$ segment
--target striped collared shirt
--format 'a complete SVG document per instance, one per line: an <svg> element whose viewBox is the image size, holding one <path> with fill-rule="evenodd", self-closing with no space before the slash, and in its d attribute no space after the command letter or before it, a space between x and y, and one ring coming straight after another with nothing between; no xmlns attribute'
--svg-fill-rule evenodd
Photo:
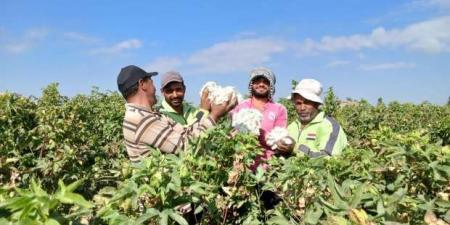
<svg viewBox="0 0 450 225"><path fill-rule="evenodd" d="M166 153L174 153L178 150L186 148L189 139L197 137L203 132L215 125L215 123L210 117L206 117L188 127L184 127L166 116L153 111L148 107L127 103L125 115L123 123L123 132L128 155L131 161L138 161L150 153L151 148L157 148Z"/></svg>

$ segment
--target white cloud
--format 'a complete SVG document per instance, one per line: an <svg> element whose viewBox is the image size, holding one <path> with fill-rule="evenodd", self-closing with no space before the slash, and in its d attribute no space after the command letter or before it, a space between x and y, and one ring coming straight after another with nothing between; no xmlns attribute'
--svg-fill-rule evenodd
<svg viewBox="0 0 450 225"><path fill-rule="evenodd" d="M416 65L413 63L397 62L393 62L395 63L385 63L379 64L365 65L361 65L360 68L362 70L370 71L375 70L381 70L400 69L408 69L415 68Z"/></svg>
<svg viewBox="0 0 450 225"><path fill-rule="evenodd" d="M158 58L157 58L153 61L145 66L144 67L145 70L150 71L157 71L161 73L163 73L170 70L176 70L181 64L182 66L182 62L179 58L173 57L160 57Z"/></svg>
<svg viewBox="0 0 450 225"><path fill-rule="evenodd" d="M40 42L46 38L49 32L48 29L44 28L34 28L27 30L23 36L21 37L16 38L12 37L7 37L6 34L6 30L3 30L4 35L1 36L5 36L0 46L0 48L9 53L15 54L19 54L31 49L36 46Z"/></svg>
<svg viewBox="0 0 450 225"><path fill-rule="evenodd" d="M100 42L100 39L93 37L92 37L88 35L76 32L67 32L63 33L63 35L66 39L74 41L76 41L88 44L94 44Z"/></svg>
<svg viewBox="0 0 450 225"><path fill-rule="evenodd" d="M445 10L450 9L450 0L415 0L415 1L410 2L408 6L411 8L415 8L432 7L437 7L438 9Z"/></svg>
<svg viewBox="0 0 450 225"><path fill-rule="evenodd" d="M142 47L142 43L140 40L136 39L130 39L123 41L108 47L99 48L91 50L90 54L119 54L131 49L137 49L141 47Z"/></svg>
<svg viewBox="0 0 450 225"><path fill-rule="evenodd" d="M181 68L188 73L197 74L201 74L210 73L219 74L245 71L262 64L268 63L274 54L283 52L287 49L288 43L281 41L268 38L248 38L216 43L209 47L196 51L191 54L184 57L159 57L147 64L146 68L149 70L153 70L166 71L172 69L177 69Z"/></svg>
<svg viewBox="0 0 450 225"><path fill-rule="evenodd" d="M319 42L311 39L307 39L302 43L297 46L298 53L302 55L307 54L316 54L322 52L334 52L346 50L360 50L370 48L397 47L403 47L407 49L429 53L450 52L450 24L450 17L448 16L412 24L402 29L396 29L386 30L385 28L381 27L375 29L369 34L357 34L346 36L337 36L339 37L327 36L323 37Z"/></svg>
<svg viewBox="0 0 450 225"><path fill-rule="evenodd" d="M203 49L198 50L185 56L158 57L146 66L150 70L157 70L162 71L176 68L194 74L206 74L210 73L219 74L239 72L246 71L256 66L272 64L273 57L278 54L288 54L297 53L301 55L333 53L343 51L355 51L359 59L365 58L364 54L359 51L366 49L390 49L401 48L413 51L429 53L437 53L450 52L450 16L415 23L402 28L386 29L382 27L374 29L369 34L354 34L346 36L325 36L319 40L308 38L300 42L289 42L284 40L265 37L253 38L245 37L217 43ZM415 64L399 63L390 63L392 64L372 65L363 65L360 69L366 70L412 68ZM353 63L349 61L332 61L326 65L332 67L347 65Z"/></svg>
<svg viewBox="0 0 450 225"><path fill-rule="evenodd" d="M332 61L326 65L328 66L326 67L334 67L347 65L352 63L350 61L338 60L334 60L336 61Z"/></svg>
<svg viewBox="0 0 450 225"><path fill-rule="evenodd" d="M269 62L274 54L282 52L287 48L286 43L268 38L257 38L253 39L244 39L218 43L213 45L210 47L196 52L187 58L187 64L195 67L197 73L207 73L211 72L216 73L226 73L247 70L254 66Z"/></svg>
<svg viewBox="0 0 450 225"><path fill-rule="evenodd" d="M428 0L429 4L434 5L432 6L436 6L443 9L450 9L450 0Z"/></svg>

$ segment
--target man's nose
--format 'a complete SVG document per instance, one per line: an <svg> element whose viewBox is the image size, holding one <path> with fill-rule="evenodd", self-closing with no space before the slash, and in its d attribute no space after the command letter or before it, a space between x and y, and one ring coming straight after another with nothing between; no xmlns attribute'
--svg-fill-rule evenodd
<svg viewBox="0 0 450 225"><path fill-rule="evenodd" d="M306 110L306 105L302 104L300 106L300 110L302 111Z"/></svg>
<svg viewBox="0 0 450 225"><path fill-rule="evenodd" d="M172 91L171 95L175 97L178 97L179 96L179 92L175 90L173 91Z"/></svg>

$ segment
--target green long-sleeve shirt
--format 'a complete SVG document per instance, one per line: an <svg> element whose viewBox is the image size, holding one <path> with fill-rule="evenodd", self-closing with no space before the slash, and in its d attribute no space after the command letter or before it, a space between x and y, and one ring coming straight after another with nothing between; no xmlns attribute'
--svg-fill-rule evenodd
<svg viewBox="0 0 450 225"><path fill-rule="evenodd" d="M163 99L159 105L157 106L157 110L161 113L167 116L176 122L184 126L186 126L190 125L204 117L208 115L208 112L204 110L198 109L184 102L183 103L183 113L181 114L178 113Z"/></svg>
<svg viewBox="0 0 450 225"><path fill-rule="evenodd" d="M294 153L307 155L311 157L328 156L340 154L347 144L347 140L346 135L342 128L335 119L325 116L324 112L320 112L312 121L302 128L299 119L292 122L288 127L289 134L296 142L294 149Z"/></svg>

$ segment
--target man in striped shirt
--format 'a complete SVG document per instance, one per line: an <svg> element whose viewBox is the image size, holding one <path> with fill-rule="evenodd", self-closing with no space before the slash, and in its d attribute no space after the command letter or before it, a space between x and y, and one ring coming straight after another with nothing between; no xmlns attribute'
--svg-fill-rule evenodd
<svg viewBox="0 0 450 225"><path fill-rule="evenodd" d="M156 103L155 87L151 78L159 73L153 72L148 73L136 66L130 65L121 69L117 79L118 89L126 100L126 110L123 125L123 131L128 155L131 161L136 162L147 156L152 148L161 150L166 153L174 153L177 151L185 149L189 140L198 136L207 130L215 126L216 122L235 106L228 103L220 105L211 104L209 116L205 117L189 126L185 128L171 119L154 111L152 108ZM208 93L204 93L201 100L203 102L208 101L207 96Z"/></svg>

